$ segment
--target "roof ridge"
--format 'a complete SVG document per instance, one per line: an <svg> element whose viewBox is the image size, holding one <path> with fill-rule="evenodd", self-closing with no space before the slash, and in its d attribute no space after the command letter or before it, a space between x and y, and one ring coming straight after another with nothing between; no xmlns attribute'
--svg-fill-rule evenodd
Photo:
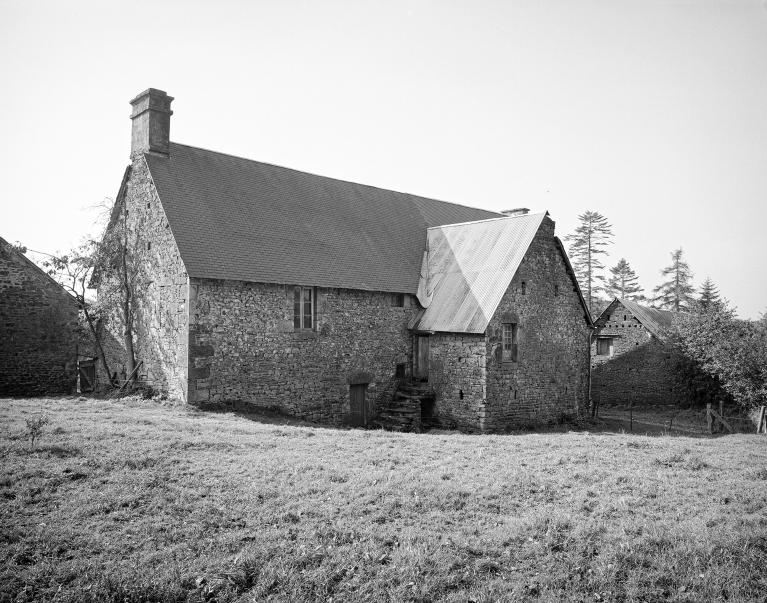
<svg viewBox="0 0 767 603"><path fill-rule="evenodd" d="M402 195L406 195L420 199L442 203L454 206L492 213L501 213L482 208L417 194L354 181L315 173L259 160L196 146L171 141L170 145L176 145L188 148L233 158L249 162L278 168L296 173L304 174L347 184L383 191L388 193L393 192Z"/></svg>
<svg viewBox="0 0 767 603"><path fill-rule="evenodd" d="M463 226L473 224L505 219L526 218L541 216L545 217L547 212L541 212L543 213L516 215L514 216L502 215L497 217L471 221L447 224L429 227L427 227L427 230L452 227Z"/></svg>

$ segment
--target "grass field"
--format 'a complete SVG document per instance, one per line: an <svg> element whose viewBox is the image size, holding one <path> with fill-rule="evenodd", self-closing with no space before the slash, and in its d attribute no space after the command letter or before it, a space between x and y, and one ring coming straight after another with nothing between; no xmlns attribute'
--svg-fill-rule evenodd
<svg viewBox="0 0 767 603"><path fill-rule="evenodd" d="M767 440L764 436L736 435L717 438L657 437L583 432L486 436L433 433L420 435L304 426L229 414L211 414L135 400L111 401L71 398L56 400L0 400L0 515L2 551L0 601L316 601L739 601L764 601L767 591ZM41 439L31 448L25 422L42 411L51 418Z"/></svg>

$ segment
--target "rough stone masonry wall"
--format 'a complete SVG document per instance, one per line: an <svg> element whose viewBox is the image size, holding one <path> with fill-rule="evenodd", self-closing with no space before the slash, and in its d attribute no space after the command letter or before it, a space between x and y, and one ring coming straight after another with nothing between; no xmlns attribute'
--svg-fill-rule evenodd
<svg viewBox="0 0 767 603"><path fill-rule="evenodd" d="M77 305L74 299L39 269L4 242L0 240L0 395L37 395L53 393L72 393L76 383L77 336Z"/></svg>
<svg viewBox="0 0 767 603"><path fill-rule="evenodd" d="M495 431L556 421L563 417L585 412L588 399L589 341L590 328L585 317L585 312L554 237L554 222L546 218L542 224L510 285L486 330L487 362L487 392L485 430ZM518 323L518 362L504 362L501 358L501 331L503 323Z"/></svg>
<svg viewBox="0 0 767 603"><path fill-rule="evenodd" d="M129 233L128 247L131 266L135 266L137 273L134 289L136 293L136 314L134 324L134 341L136 362L144 361L138 372L139 378L154 388L178 399L186 399L187 369L187 310L188 280L184 265L144 157L139 154L133 162L125 193L122 219L126 219ZM126 365L125 348L121 345L106 348L111 371L124 375ZM122 334L123 322L115 307L108 320L109 341L122 343L124 338ZM100 296L106 287L115 287L114 279L110 279L99 288Z"/></svg>
<svg viewBox="0 0 767 603"><path fill-rule="evenodd" d="M392 306L392 294L353 290L317 288L315 329L306 331L293 329L293 286L193 278L190 286L189 401L196 404L246 402L254 406L277 408L283 412L310 420L336 424L344 422L349 413L349 383L368 383L367 395L374 413L376 405L392 394L397 363L411 364L411 337L406 326L415 309Z"/></svg>
<svg viewBox="0 0 767 603"><path fill-rule="evenodd" d="M674 403L684 396L684 389L675 377L675 361L671 349L649 333L643 325L623 305L615 305L609 315L601 316L597 333L591 348L592 367L592 399L597 403L652 405ZM597 355L596 339L599 335L613 337L613 356Z"/></svg>
<svg viewBox="0 0 767 603"><path fill-rule="evenodd" d="M430 337L430 350L429 383L436 395L434 417L442 425L449 428L457 428L470 431L483 429L485 420L486 380L486 355L485 336L480 334L436 333Z"/></svg>

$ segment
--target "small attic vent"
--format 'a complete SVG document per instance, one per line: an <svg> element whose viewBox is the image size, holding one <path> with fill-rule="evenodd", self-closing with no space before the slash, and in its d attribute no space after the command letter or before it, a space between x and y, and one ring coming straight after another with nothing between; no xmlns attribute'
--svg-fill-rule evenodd
<svg viewBox="0 0 767 603"><path fill-rule="evenodd" d="M501 213L507 216L518 216L527 215L531 211L527 208L513 208L515 209L502 210Z"/></svg>

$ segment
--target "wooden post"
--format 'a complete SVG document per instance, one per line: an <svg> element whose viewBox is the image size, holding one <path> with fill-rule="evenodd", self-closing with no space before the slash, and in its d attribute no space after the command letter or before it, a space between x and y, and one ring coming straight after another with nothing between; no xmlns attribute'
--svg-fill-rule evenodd
<svg viewBox="0 0 767 603"><path fill-rule="evenodd" d="M713 426L712 407L712 403L707 403L706 408L706 416L709 435L713 433Z"/></svg>
<svg viewBox="0 0 767 603"><path fill-rule="evenodd" d="M633 434L633 409L634 403L632 399L632 401L630 404L630 430Z"/></svg>
<svg viewBox="0 0 767 603"><path fill-rule="evenodd" d="M722 422L719 427L718 431L724 432L724 403L721 399L719 402L719 415L722 420Z"/></svg>
<svg viewBox="0 0 767 603"><path fill-rule="evenodd" d="M757 434L762 433L762 430L764 430L764 433L767 434L767 417L765 416L767 413L767 407L761 406L760 408L758 421L757 426Z"/></svg>
<svg viewBox="0 0 767 603"><path fill-rule="evenodd" d="M137 363L137 364L131 372L131 373L123 384L119 389L121 392L125 387L130 381L134 374L138 371L139 367L143 364L143 360L142 360Z"/></svg>

